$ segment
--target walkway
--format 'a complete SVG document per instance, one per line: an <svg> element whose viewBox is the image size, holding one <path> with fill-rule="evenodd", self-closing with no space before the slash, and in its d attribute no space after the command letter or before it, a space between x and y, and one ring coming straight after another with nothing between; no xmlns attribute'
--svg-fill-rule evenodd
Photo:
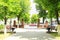
<svg viewBox="0 0 60 40"><path fill-rule="evenodd" d="M31 28L26 29L28 28L23 29L19 28L21 29L16 29L16 34L14 34L4 40L53 40L56 39L49 34L45 32L48 30L44 29L38 29L34 28L33 30L33 28L29 29ZM21 32L21 30L22 30L22 31Z"/></svg>

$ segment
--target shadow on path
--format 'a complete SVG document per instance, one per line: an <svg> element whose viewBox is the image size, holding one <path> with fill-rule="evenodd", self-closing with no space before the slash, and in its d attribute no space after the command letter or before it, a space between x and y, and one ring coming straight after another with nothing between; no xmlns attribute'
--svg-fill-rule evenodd
<svg viewBox="0 0 60 40"><path fill-rule="evenodd" d="M50 35L51 34L46 33L46 29L20 29L16 31L20 31L18 32L17 32L9 37L4 40L55 40L55 38ZM21 31L23 32L20 32Z"/></svg>
<svg viewBox="0 0 60 40"><path fill-rule="evenodd" d="M51 40L55 39L55 38L48 34L44 32L20 32L22 33L17 33L12 36L13 37L19 37L19 40L24 40L22 39L29 40Z"/></svg>

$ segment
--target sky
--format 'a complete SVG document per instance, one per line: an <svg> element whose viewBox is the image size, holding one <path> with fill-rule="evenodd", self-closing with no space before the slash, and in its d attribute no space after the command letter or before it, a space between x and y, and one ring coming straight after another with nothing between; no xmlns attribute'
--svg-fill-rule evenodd
<svg viewBox="0 0 60 40"><path fill-rule="evenodd" d="M32 14L38 14L38 10L37 12L36 7L34 1L35 0L30 0L31 3L30 8L31 6L30 14L32 17Z"/></svg>

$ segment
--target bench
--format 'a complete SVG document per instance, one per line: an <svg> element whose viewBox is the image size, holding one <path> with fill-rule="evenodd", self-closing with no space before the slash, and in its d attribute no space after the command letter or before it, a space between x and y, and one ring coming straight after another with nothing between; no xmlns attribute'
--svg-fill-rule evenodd
<svg viewBox="0 0 60 40"><path fill-rule="evenodd" d="M57 31L57 26L51 26L51 32L53 30Z"/></svg>

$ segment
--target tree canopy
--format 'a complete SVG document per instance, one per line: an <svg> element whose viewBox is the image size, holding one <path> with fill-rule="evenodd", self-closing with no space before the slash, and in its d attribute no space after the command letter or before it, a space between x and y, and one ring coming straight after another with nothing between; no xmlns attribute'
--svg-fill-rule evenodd
<svg viewBox="0 0 60 40"><path fill-rule="evenodd" d="M24 17L26 14L26 13L29 14L29 9L30 11L29 7L30 5L30 1L28 0L0 0L0 19L3 20L4 20L4 19L6 15L7 20L9 18L13 18L18 16L18 18L20 18ZM27 3L27 4L26 5L26 3ZM23 16L22 17L22 15L23 15ZM26 18L27 18L27 17L26 16ZM19 19L19 20L20 20L21 19Z"/></svg>
<svg viewBox="0 0 60 40"><path fill-rule="evenodd" d="M57 22L58 20L58 16L59 18L58 12L60 9L60 3L59 5L60 1L60 0L35 0L35 3L39 5L41 5L44 10L48 10L48 17L51 18L57 18Z"/></svg>
<svg viewBox="0 0 60 40"><path fill-rule="evenodd" d="M37 23L39 17L38 14L33 14L31 18L31 23Z"/></svg>

